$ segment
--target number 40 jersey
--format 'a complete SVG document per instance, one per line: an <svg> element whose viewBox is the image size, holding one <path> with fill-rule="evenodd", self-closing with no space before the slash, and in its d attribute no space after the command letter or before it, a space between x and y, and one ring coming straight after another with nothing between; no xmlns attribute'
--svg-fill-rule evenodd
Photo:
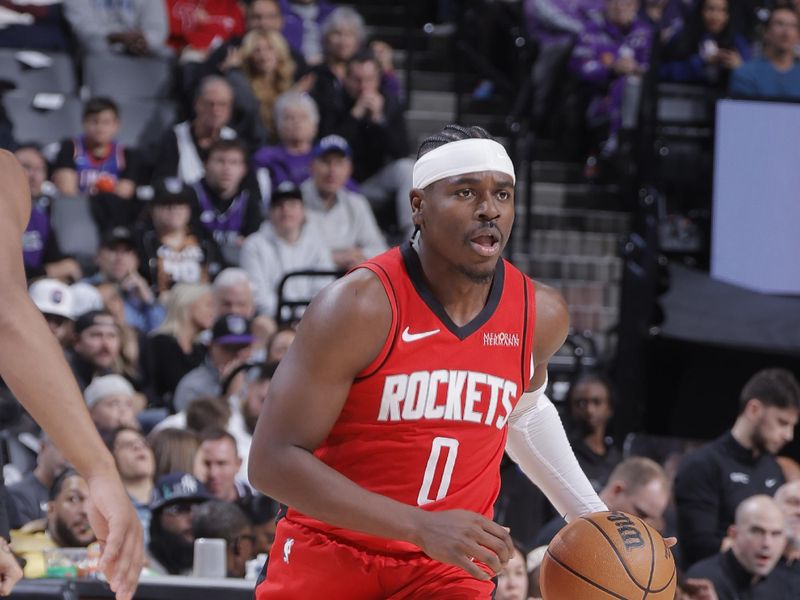
<svg viewBox="0 0 800 600"><path fill-rule="evenodd" d="M408 243L362 264L380 279L392 308L392 322L389 336L377 359L355 379L340 416L323 444L314 452L317 458L367 490L432 511L467 509L492 518L492 508L500 487L499 467L506 444L508 418L532 377L532 350L535 315L535 296L532 281L504 259L498 262L489 296L483 310L465 326L455 325L425 283L418 256ZM419 551L415 546L334 527L290 509L286 518L380 552L399 553Z"/></svg>

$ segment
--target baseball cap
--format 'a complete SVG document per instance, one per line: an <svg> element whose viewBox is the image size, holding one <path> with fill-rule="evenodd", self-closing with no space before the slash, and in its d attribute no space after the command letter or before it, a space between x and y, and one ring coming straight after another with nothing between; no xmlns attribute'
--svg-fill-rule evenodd
<svg viewBox="0 0 800 600"><path fill-rule="evenodd" d="M254 341L251 328L251 322L247 319L238 315L229 314L218 318L212 328L212 343L225 345L226 344L250 344Z"/></svg>
<svg viewBox="0 0 800 600"><path fill-rule="evenodd" d="M292 181L284 181L275 188L270 198L270 205L274 206L286 200L298 200L303 201L302 193L298 186L296 186Z"/></svg>
<svg viewBox="0 0 800 600"><path fill-rule="evenodd" d="M32 284L29 289L29 294L32 301L43 314L54 315L73 320L73 296L69 286L58 280L54 279L40 279Z"/></svg>
<svg viewBox="0 0 800 600"><path fill-rule="evenodd" d="M349 158L352 154L351 149L347 141L344 137L335 134L323 137L316 145L313 150L313 157L318 158L329 153L334 152Z"/></svg>
<svg viewBox="0 0 800 600"><path fill-rule="evenodd" d="M104 301L98 289L94 286L86 282L76 282L70 286L73 302L72 306L73 318L76 319L83 314L92 311L99 311L104 309Z"/></svg>
<svg viewBox="0 0 800 600"><path fill-rule="evenodd" d="M74 329L77 336L87 329L95 325L113 325L113 318L110 313L104 310L92 310L82 314L76 318Z"/></svg>
<svg viewBox="0 0 800 600"><path fill-rule="evenodd" d="M153 203L159 205L189 204L191 201L191 189L183 183L179 178L170 177L157 182L153 187Z"/></svg>
<svg viewBox="0 0 800 600"><path fill-rule="evenodd" d="M92 408L98 401L108 396L115 395L126 395L131 396L136 392L128 380L121 376L116 374L110 374L105 376L95 377L87 387L84 392L84 398L88 408Z"/></svg>
<svg viewBox="0 0 800 600"><path fill-rule="evenodd" d="M155 483L150 509L154 511L177 502L204 502L213 498L204 485L191 474L183 472L175 472L160 477Z"/></svg>
<svg viewBox="0 0 800 600"><path fill-rule="evenodd" d="M132 232L126 227L118 226L105 233L102 237L100 246L103 248L109 248L117 245L118 244L125 244L131 248L134 248L134 242Z"/></svg>

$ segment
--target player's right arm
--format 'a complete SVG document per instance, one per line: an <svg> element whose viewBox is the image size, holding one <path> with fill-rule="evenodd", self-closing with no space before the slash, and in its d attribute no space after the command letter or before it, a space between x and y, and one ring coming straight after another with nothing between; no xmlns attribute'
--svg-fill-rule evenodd
<svg viewBox="0 0 800 600"><path fill-rule="evenodd" d="M378 356L390 332L391 307L381 284L371 272L361 269L350 274L322 291L305 313L294 341L271 382L268 396L254 433L249 462L249 480L263 492L303 513L335 526L385 538L412 542L434 559L460 566L476 577L486 580L489 576L471 561L472 556L497 573L514 552L507 530L477 514L466 511L429 512L368 491L317 459L312 453L327 437L342 410L355 377Z"/></svg>
<svg viewBox="0 0 800 600"><path fill-rule="evenodd" d="M117 472L113 458L102 441L88 413L81 393L57 343L41 314L28 297L21 247L21 237L30 214L30 193L25 175L13 154L0 150L0 273L0 374L14 394L63 454L89 482L92 505L89 517L95 533L105 547L101 564L119 598L132 598L143 562L142 533L138 520Z"/></svg>

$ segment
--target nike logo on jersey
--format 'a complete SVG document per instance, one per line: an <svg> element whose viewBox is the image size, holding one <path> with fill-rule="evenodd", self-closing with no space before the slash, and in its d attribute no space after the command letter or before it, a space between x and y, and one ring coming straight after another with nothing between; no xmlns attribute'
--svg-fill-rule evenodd
<svg viewBox="0 0 800 600"><path fill-rule="evenodd" d="M294 538L288 538L284 544L283 551L283 558L284 562L288 564L289 560L290 553L291 553L294 542Z"/></svg>
<svg viewBox="0 0 800 600"><path fill-rule="evenodd" d="M410 343L435 335L440 332L440 329L417 333L410 333L410 328L406 327L402 333L401 338L404 342Z"/></svg>

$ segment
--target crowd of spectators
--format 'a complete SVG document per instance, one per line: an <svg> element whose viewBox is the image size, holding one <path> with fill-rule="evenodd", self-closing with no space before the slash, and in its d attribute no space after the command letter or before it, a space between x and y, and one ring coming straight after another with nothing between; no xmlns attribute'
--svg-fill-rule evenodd
<svg viewBox="0 0 800 600"><path fill-rule="evenodd" d="M653 70L655 81L705 86L712 93L728 93L736 97L799 99L800 95L797 60L800 44L797 5L790 1L676 0L524 0L523 9L530 35L539 48L533 70L534 85L533 110L540 127L564 106L568 112L583 112L584 150L603 157L614 157L620 149L619 133L624 123L635 124L641 99L643 78ZM574 113L565 116L568 121L579 120Z"/></svg>
<svg viewBox="0 0 800 600"><path fill-rule="evenodd" d="M406 130L404 102L387 43L369 39L364 21L355 9L313 0L64 2L42 5L0 0L0 7L20 16L0 31L0 47L73 53L77 62L90 55L167 61L174 73L174 99L184 109L153 147L131 148L118 140L126 115L115 100L103 96L84 99L81 136L30 144L23 128L14 129L14 151L27 172L32 196L31 220L22 242L30 293L65 352L98 430L104 435L144 527L152 573L190 574L195 537L221 537L227 541L227 575L242 578L247 561L269 550L274 533L275 503L252 490L246 476L250 440L276 366L288 349L302 313L291 301L307 302L334 277L410 234L411 149ZM772 369L757 373L742 393L740 415L729 433L686 457L678 470L626 451L608 433L615 406L611 383L600 373L582 374L573 381L563 407L572 445L591 482L611 509L633 513L667 534L679 534L678 557L692 579L683 586L685 598L733 598L747 588L754 598L799 597L800 487L773 457L791 437L800 413L800 389L790 374ZM586 123L599 133L602 152L615 152L632 82L644 76L657 59L660 80L704 85L756 97L800 97L800 76L795 58L800 40L797 7L777 4L765 17L759 3L724 0L526 0L522 3L540 49L534 76L545 79L544 94L561 72L571 73L584 100ZM37 441L36 458L8 489L16 509L14 549L28 559L27 576L43 574L36 552L57 546L87 546L96 541L86 518L86 484L44 436ZM564 524L545 509L531 531L515 524L529 520L530 507L515 497L514 478L505 474L497 518L511 526L520 548L499 579L496 598L535 598L542 548ZM63 248L85 247L58 215L82 201L98 237L92 252L71 254ZM323 272L292 277L280 288L286 274L309 270ZM551 99L533 98L542 111Z"/></svg>

